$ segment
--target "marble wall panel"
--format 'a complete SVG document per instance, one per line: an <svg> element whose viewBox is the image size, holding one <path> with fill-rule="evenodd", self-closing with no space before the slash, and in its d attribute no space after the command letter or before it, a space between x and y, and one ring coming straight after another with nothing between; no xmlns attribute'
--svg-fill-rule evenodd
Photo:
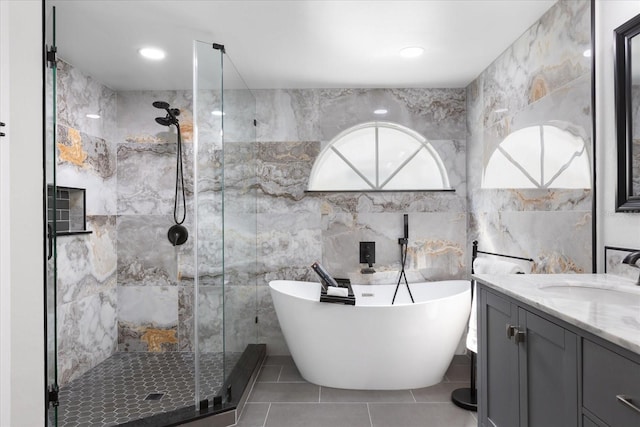
<svg viewBox="0 0 640 427"><path fill-rule="evenodd" d="M640 249L626 248L617 248L605 246L604 251L605 269L605 273L612 274L628 278L635 281L639 280L639 270L627 264L623 264L622 261L626 256L633 252L640 250Z"/></svg>
<svg viewBox="0 0 640 427"><path fill-rule="evenodd" d="M57 148L56 183L59 186L82 188L86 189L86 215L114 215L116 211L116 158L115 145L112 141L90 135L75 128L58 125L56 142Z"/></svg>
<svg viewBox="0 0 640 427"><path fill-rule="evenodd" d="M183 246L173 247L167 236L167 231L173 224L173 218L169 215L119 215L117 219L118 283L119 287L128 286L167 286L190 281L193 277L193 239L189 239ZM188 229L193 230L190 223L185 223Z"/></svg>
<svg viewBox="0 0 640 427"><path fill-rule="evenodd" d="M116 92L87 75L77 68L67 63L63 60L59 60L57 64L57 88L56 110L58 123L66 127L81 130L86 134L94 137L113 141L116 135L116 125L117 97ZM96 114L101 115L99 119L88 118L86 114Z"/></svg>
<svg viewBox="0 0 640 427"><path fill-rule="evenodd" d="M225 350L232 352L242 352L248 344L257 342L257 327L255 319L258 312L257 306L256 284L252 286L233 286L225 288L224 297L224 312Z"/></svg>
<svg viewBox="0 0 640 427"><path fill-rule="evenodd" d="M61 386L76 378L111 355L117 348L116 287L116 156L114 138L117 94L76 68L61 60L58 64L56 110L57 114L56 141L56 182L58 186L85 188L86 225L92 234L57 236L57 302L58 328L57 332L59 381ZM87 118L88 113L101 115L99 119ZM47 90L53 91L50 79Z"/></svg>
<svg viewBox="0 0 640 427"><path fill-rule="evenodd" d="M485 150L483 158L486 165L497 146L510 134L516 131L530 126L549 125L557 127L568 132L584 141L588 155L592 157L591 148L591 75L583 75L544 97L534 104L527 106L516 112L506 113L503 119L490 126L485 127L484 146Z"/></svg>
<svg viewBox="0 0 640 427"><path fill-rule="evenodd" d="M465 89L297 89L293 90L255 90L258 113L257 141L329 141L343 131L357 124L370 121L383 120L402 124L415 130L428 139L464 139L466 134L465 121ZM375 116L372 111L385 107L389 112L384 116Z"/></svg>
<svg viewBox="0 0 640 427"><path fill-rule="evenodd" d="M183 142L189 145L193 140L193 114L192 91L124 91L118 92L117 105L118 143L175 143L177 139L177 134L174 127L162 126L155 121L155 117L165 117L166 111L153 107L153 102L158 101L168 102L172 108L176 108L180 110L179 120Z"/></svg>
<svg viewBox="0 0 640 427"><path fill-rule="evenodd" d="M502 212L472 213L471 220L470 240L479 239L481 250L534 258L535 263L531 273L590 273L592 258L591 239L591 211L525 211L523 212Z"/></svg>
<svg viewBox="0 0 640 427"><path fill-rule="evenodd" d="M119 214L136 214L149 215L172 214L174 209L176 181L176 144L170 143L144 144L138 143L123 143L118 145L117 154L118 167L117 172L118 180L117 190L118 194L117 203ZM184 186L187 204L187 216L191 216L193 211L193 153L191 145L184 145L182 153L183 165ZM182 194L179 189L178 205L179 209L178 214L181 219L183 211Z"/></svg>
<svg viewBox="0 0 640 427"><path fill-rule="evenodd" d="M58 355L58 375L59 385L63 386L106 359L116 350L117 337L116 288L112 287L99 292L75 299L71 302L63 304L58 307L58 329L57 333Z"/></svg>
<svg viewBox="0 0 640 427"><path fill-rule="evenodd" d="M64 304L114 288L116 284L116 216L87 216L88 229L93 233L80 235L62 236L57 237L57 261L58 301Z"/></svg>
<svg viewBox="0 0 640 427"><path fill-rule="evenodd" d="M258 342L266 344L268 353L274 355L286 355L290 354L289 350L281 330L268 286L260 286L257 288L258 298ZM315 280L317 279L309 277L307 280ZM274 277L272 280L279 279Z"/></svg>
<svg viewBox="0 0 640 427"><path fill-rule="evenodd" d="M245 286L256 283L256 246L257 220L255 212L243 213L225 213L224 250L224 265L225 283L227 287L232 286Z"/></svg>
<svg viewBox="0 0 640 427"><path fill-rule="evenodd" d="M199 306L198 317L198 332L201 351L214 352L223 351L222 329L223 319L223 310L226 314L227 308L223 307L221 286L200 286L198 297ZM195 351L195 333L194 328L195 324L194 313L194 286L178 286L178 351Z"/></svg>
<svg viewBox="0 0 640 427"><path fill-rule="evenodd" d="M473 240L478 239L482 250L532 257L536 260L533 273L591 272L592 189L511 189L481 189L483 170L498 144L512 132L530 126L552 124L583 138L590 157L592 148L591 127L591 80L590 59L581 56L590 44L590 8L588 2L576 2L561 0L499 57L467 88L467 124L469 131L467 142L467 183L469 218L468 246Z"/></svg>
<svg viewBox="0 0 640 427"><path fill-rule="evenodd" d="M226 310L223 303L223 291L221 286L199 286L198 303L198 316L197 320L198 324L199 350L205 352L218 352L224 350L223 333L223 319L226 314Z"/></svg>
<svg viewBox="0 0 640 427"><path fill-rule="evenodd" d="M365 265L359 263L359 241L372 241L376 243L376 261L373 267L379 272L389 271L396 272L400 270L401 260L398 239L403 236L403 215L394 213L362 213L357 215L341 214L323 216L323 264L334 276L351 278L352 283L371 283L370 277L360 274L360 269ZM407 262L405 267L409 275L412 270L417 273L412 276L419 280L440 280L466 277L466 212L456 214L446 213L409 213L409 245L407 253Z"/></svg>
<svg viewBox="0 0 640 427"><path fill-rule="evenodd" d="M583 52L590 48L590 3L567 0L561 0L548 11L522 36L517 40L485 70L484 88L485 92L484 108L485 112L485 124L490 125L502 119L501 110L518 111L579 77L590 73L591 59L583 56Z"/></svg>
<svg viewBox="0 0 640 427"><path fill-rule="evenodd" d="M178 286L119 286L117 290L118 296L118 351L176 351L178 347Z"/></svg>
<svg viewBox="0 0 640 427"><path fill-rule="evenodd" d="M314 262L322 259L321 219L319 214L263 214L258 217L258 272L264 279L261 285L266 285L268 281L276 279L303 280L309 277L310 265Z"/></svg>
<svg viewBox="0 0 640 427"><path fill-rule="evenodd" d="M321 198L313 194L305 193L313 164L320 151L320 141L305 141L283 142L272 141L258 143L257 162L257 176L258 194L257 209L258 213L295 212L308 213L320 211Z"/></svg>

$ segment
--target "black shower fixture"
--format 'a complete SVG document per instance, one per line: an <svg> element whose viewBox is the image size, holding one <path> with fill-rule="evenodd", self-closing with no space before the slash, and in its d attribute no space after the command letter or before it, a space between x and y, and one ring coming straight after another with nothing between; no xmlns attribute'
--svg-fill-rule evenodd
<svg viewBox="0 0 640 427"><path fill-rule="evenodd" d="M179 123L177 118L180 114L180 110L176 108L171 108L169 103L162 101L155 101L152 105L156 108L165 110L167 113L165 117L158 117L155 119L157 123L161 125L166 126L174 125L179 126Z"/></svg>
<svg viewBox="0 0 640 427"><path fill-rule="evenodd" d="M177 146L176 179L173 214L175 223L168 231L167 236L172 245L176 246L184 244L188 238L188 231L182 224L186 218L186 197L184 185L182 154L182 144L180 126L177 116L180 116L180 110L176 108L171 108L169 103L162 101L155 101L152 105L156 108L166 110L166 117L157 117L154 121L163 126L176 126L177 134ZM180 219L178 213L178 199L180 194L182 203L182 215Z"/></svg>

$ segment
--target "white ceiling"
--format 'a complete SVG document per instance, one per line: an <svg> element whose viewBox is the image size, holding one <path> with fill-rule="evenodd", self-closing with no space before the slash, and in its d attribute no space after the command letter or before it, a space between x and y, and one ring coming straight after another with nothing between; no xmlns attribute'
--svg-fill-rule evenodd
<svg viewBox="0 0 640 427"><path fill-rule="evenodd" d="M224 44L228 55L250 88L413 87L465 87L517 38L527 30L557 0L371 0L341 1L319 0L260 1L238 0L232 1L59 0L51 2L56 6L56 40L60 57L113 89L120 90L191 89L193 39ZM160 62L149 62L138 55L136 50L145 46L156 46L167 50L167 58ZM406 46L423 46L426 54L416 59L402 59L397 52Z"/></svg>

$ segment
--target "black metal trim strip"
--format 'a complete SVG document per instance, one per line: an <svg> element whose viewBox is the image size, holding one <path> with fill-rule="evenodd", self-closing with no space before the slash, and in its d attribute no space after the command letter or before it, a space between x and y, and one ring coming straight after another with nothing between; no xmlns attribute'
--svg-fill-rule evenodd
<svg viewBox="0 0 640 427"><path fill-rule="evenodd" d="M597 227L597 186L596 137L596 81L596 47L595 43L596 31L596 9L595 0L591 0L591 61L591 109L592 133L592 198L592 272L597 273L597 248L598 244Z"/></svg>

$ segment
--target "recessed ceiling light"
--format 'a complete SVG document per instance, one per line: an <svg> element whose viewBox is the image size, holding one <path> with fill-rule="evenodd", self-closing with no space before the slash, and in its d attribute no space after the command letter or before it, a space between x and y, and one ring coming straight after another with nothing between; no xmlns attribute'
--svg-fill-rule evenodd
<svg viewBox="0 0 640 427"><path fill-rule="evenodd" d="M407 47L400 50L400 55L405 58L413 58L421 56L424 52L424 48L415 46L413 47Z"/></svg>
<svg viewBox="0 0 640 427"><path fill-rule="evenodd" d="M146 48L142 48L138 50L139 54L145 58L153 60L159 60L164 59L166 55L164 51L160 49L156 48L148 47Z"/></svg>
<svg viewBox="0 0 640 427"><path fill-rule="evenodd" d="M584 57L591 57L592 53L591 49L588 49L584 51L583 54Z"/></svg>
<svg viewBox="0 0 640 427"><path fill-rule="evenodd" d="M382 109L375 109L373 113L377 115L384 115L388 113L388 110L386 109L380 108Z"/></svg>
<svg viewBox="0 0 640 427"><path fill-rule="evenodd" d="M222 112L223 111L217 110L215 110L211 112L212 115L217 116L222 116L227 114Z"/></svg>
<svg viewBox="0 0 640 427"><path fill-rule="evenodd" d="M90 113L85 115L87 116L85 117L92 119L99 119L101 116L98 114L94 114Z"/></svg>
<svg viewBox="0 0 640 427"><path fill-rule="evenodd" d="M508 109L506 108L499 108L493 111L496 113L503 113L508 111Z"/></svg>

